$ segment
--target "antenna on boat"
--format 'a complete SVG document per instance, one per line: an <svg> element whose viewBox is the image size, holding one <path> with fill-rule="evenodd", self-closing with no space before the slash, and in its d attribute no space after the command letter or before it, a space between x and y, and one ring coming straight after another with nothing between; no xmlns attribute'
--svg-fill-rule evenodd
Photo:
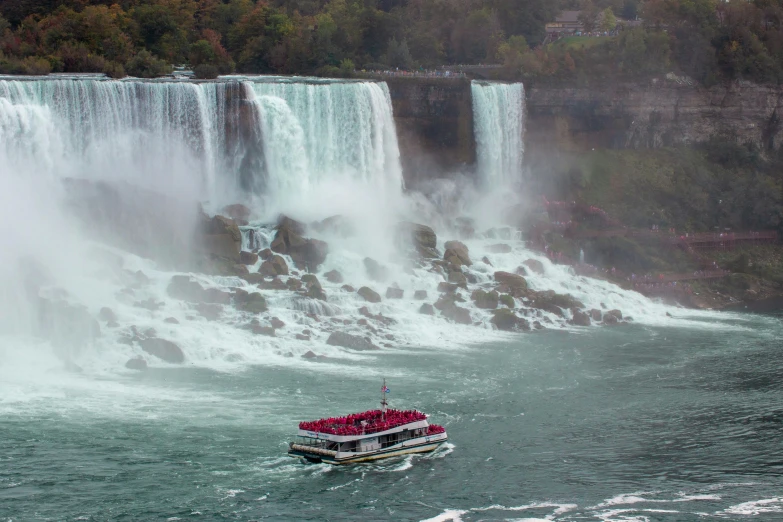
<svg viewBox="0 0 783 522"><path fill-rule="evenodd" d="M381 400L382 422L385 422L385 416L387 409L388 403L386 399L386 394L390 392L386 385L386 381L384 377L381 393Z"/></svg>

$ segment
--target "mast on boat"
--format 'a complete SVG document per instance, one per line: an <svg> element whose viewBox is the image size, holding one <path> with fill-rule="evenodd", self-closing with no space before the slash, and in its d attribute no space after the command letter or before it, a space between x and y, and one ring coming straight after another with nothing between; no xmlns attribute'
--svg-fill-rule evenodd
<svg viewBox="0 0 783 522"><path fill-rule="evenodd" d="M390 392L386 385L386 381L384 377L381 393L381 402L382 422L385 422L385 417L388 403L386 399L386 394Z"/></svg>

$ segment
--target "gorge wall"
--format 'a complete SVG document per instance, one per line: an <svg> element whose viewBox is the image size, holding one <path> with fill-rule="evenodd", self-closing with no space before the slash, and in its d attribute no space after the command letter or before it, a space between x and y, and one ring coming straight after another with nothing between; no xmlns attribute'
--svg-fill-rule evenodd
<svg viewBox="0 0 783 522"><path fill-rule="evenodd" d="M783 144L783 88L738 82L705 88L687 80L670 75L652 81L576 87L572 86L537 84L526 85L527 119L525 134L526 163L535 165L553 152L578 152L598 148L655 148L702 143L714 138L745 144L751 143L764 150L778 150ZM388 79L405 177L408 183L439 176L477 163L470 81L466 79L403 78Z"/></svg>
<svg viewBox="0 0 783 522"><path fill-rule="evenodd" d="M528 130L526 140L531 151L539 148L578 151L593 148L654 148L701 143L716 138L745 144L750 143L767 150L778 150L783 142L780 115L783 108L783 89L775 86L765 86L742 82L704 88L682 79L669 76L644 83L620 83L598 87L529 86L527 90Z"/></svg>

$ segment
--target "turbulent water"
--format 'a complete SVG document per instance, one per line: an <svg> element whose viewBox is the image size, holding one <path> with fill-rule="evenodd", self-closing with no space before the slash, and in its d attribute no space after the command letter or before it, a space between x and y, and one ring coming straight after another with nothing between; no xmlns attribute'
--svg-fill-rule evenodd
<svg viewBox="0 0 783 522"><path fill-rule="evenodd" d="M429 266L412 265L392 239L399 219L427 222L437 230L439 251L460 234L434 198L403 192L389 93L384 84L286 79L235 79L203 84L75 79L0 82L0 520L156 518L474 520L535 518L553 520L677 520L749 517L774 520L782 515L781 344L783 332L779 318L686 311L660 304L601 280L579 276L530 249L515 231L497 226L486 207L502 208L512 201L464 197L460 212L475 219L476 235L469 240L471 289L490 285L495 270L514 272L524 260L539 261L543 270L526 275L530 288L571 294L591 309L620 309L634 321L617 328L576 328L563 317L515 303L520 313L548 329L528 334L501 333L491 327L491 312L474 306L463 291L471 326L421 314L413 291L425 290L433 303L444 277ZM154 261L102 243L73 217L61 181L70 177L117 181L203 201L211 209L241 198L254 210L249 225L241 227L246 249L268 247L274 234L269 218L282 210L307 223L341 213L350 229L312 229L307 235L328 241L330 254L316 272L328 297L325 303L288 290L263 291L270 309L260 320L274 316L286 323L273 338L254 334L246 327L253 315L222 305L214 321L166 292L173 273ZM389 379L393 406L425 410L448 429L451 442L433 455L338 469L300 463L282 456L297 421L373 407L382 377ZM480 179L508 187L520 172L524 121L522 85L473 84ZM102 319L101 335L91 342L41 335L34 289L38 296L75 303L91 318L110 306L117 324ZM132 328L176 342L186 355L184 365L164 363L127 340ZM372 305L324 275L336 268L354 288L367 285L383 294L393 284L404 296ZM381 351L359 352L325 344L334 329L372 338ZM193 274L205 288L258 290L240 278ZM360 323L362 306L393 321L370 330ZM235 145L243 117L261 150ZM383 283L371 278L363 265L369 255L387 268ZM123 367L130 357L146 357L151 369L138 374ZM243 193L247 179L265 181L248 184L263 193ZM307 329L311 340L296 338ZM319 359L301 357L312 350Z"/></svg>
<svg viewBox="0 0 783 522"><path fill-rule="evenodd" d="M485 186L490 187L499 185L508 186L519 183L522 171L524 150L525 108L525 93L523 84L519 83L510 84L480 81L473 81L471 85L474 121L474 133L477 146L477 165L479 174Z"/></svg>

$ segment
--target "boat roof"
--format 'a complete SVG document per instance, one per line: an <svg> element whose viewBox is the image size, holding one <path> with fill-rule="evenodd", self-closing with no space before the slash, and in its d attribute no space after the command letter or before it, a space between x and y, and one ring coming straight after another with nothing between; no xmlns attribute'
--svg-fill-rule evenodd
<svg viewBox="0 0 783 522"><path fill-rule="evenodd" d="M339 417L326 418L313 421L304 421L299 424L299 430L311 433L349 437L359 436L384 432L413 423L418 423L426 420L427 416L423 413L416 410L405 410L387 409L385 413L380 410L371 410ZM426 421L421 425L426 426Z"/></svg>

